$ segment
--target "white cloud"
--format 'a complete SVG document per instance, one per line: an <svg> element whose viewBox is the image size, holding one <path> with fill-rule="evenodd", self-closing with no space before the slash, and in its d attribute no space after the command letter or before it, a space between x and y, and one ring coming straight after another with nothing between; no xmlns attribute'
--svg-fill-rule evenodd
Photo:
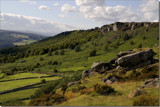
<svg viewBox="0 0 160 107"><path fill-rule="evenodd" d="M66 13L71 12L77 12L77 10L75 6L72 6L68 4L64 4L61 8L61 11Z"/></svg>
<svg viewBox="0 0 160 107"><path fill-rule="evenodd" d="M63 18L65 18L65 14L59 14L58 17Z"/></svg>
<svg viewBox="0 0 160 107"><path fill-rule="evenodd" d="M97 6L101 6L105 5L105 0L75 0L76 4L79 6L89 6L93 5Z"/></svg>
<svg viewBox="0 0 160 107"><path fill-rule="evenodd" d="M60 5L58 3L54 3L54 4L52 5L56 7Z"/></svg>
<svg viewBox="0 0 160 107"><path fill-rule="evenodd" d="M42 10L49 10L49 6L48 8L46 5L43 5L39 6L39 9Z"/></svg>
<svg viewBox="0 0 160 107"><path fill-rule="evenodd" d="M121 5L111 6L106 6L105 4L105 0L75 0L76 5L79 7L79 11L86 19L90 19L99 22L114 22L118 21L129 22L136 21L134 22L147 21L157 21L158 19L158 1L156 0L146 0L142 1L145 2L141 5L140 6L138 10L132 10L132 8L130 7L125 6Z"/></svg>
<svg viewBox="0 0 160 107"><path fill-rule="evenodd" d="M158 11L159 5L159 1L157 0L145 0L142 2L145 2L141 5L140 6L139 11L142 13L145 20L150 21L158 20L158 15L159 9Z"/></svg>
<svg viewBox="0 0 160 107"><path fill-rule="evenodd" d="M28 0L19 0L20 2L32 4L37 4L37 2Z"/></svg>
<svg viewBox="0 0 160 107"><path fill-rule="evenodd" d="M39 18L29 16L25 16L13 14L7 13L0 13L1 19L0 18L1 24L1 29L10 30L20 31L24 31L35 32L40 34L51 35L59 33L64 31L68 31L77 29L78 28L69 25L55 22L51 21L49 21Z"/></svg>

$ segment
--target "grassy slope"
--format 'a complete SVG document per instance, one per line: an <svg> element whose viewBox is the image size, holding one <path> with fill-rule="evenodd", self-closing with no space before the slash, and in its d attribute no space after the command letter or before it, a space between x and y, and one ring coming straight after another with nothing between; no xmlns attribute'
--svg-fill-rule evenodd
<svg viewBox="0 0 160 107"><path fill-rule="evenodd" d="M84 95L80 95L78 92L77 95L75 97L63 103L58 105L59 106L132 106L134 98L130 98L129 95L133 90L137 89L142 85L144 81L128 81L124 82L117 82L111 85L118 93L119 94L106 96L96 94ZM94 75L85 79L86 80L90 81L88 83L84 83L82 82L81 86L91 87L97 83L102 84L100 77L102 77L99 75ZM154 97L158 97L159 93L159 88L148 88L144 90L147 92L147 95L154 96ZM68 92L75 87L78 87L76 86L71 86L69 90L68 88Z"/></svg>

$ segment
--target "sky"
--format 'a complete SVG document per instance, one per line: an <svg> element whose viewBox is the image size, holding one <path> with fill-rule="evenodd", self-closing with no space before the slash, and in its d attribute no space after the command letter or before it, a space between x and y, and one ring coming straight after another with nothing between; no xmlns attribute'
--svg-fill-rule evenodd
<svg viewBox="0 0 160 107"><path fill-rule="evenodd" d="M159 1L157 0L0 0L0 29L7 30L22 31L42 34L46 36L52 36L58 33L66 31L82 29L89 29L97 27L100 27L104 25L109 24L116 22L140 22L144 21L153 22L157 22L159 19L159 13L158 8Z"/></svg>

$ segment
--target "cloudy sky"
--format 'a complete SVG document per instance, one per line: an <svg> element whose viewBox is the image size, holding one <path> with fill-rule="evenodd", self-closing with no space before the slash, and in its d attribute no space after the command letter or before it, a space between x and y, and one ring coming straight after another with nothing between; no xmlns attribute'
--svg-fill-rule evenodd
<svg viewBox="0 0 160 107"><path fill-rule="evenodd" d="M63 31L68 31L78 29L88 29L101 26L119 21L124 22L138 22L145 21L154 22L159 20L158 17L158 0L0 0L0 7L1 12L0 17L0 29L11 30L39 33L52 36Z"/></svg>

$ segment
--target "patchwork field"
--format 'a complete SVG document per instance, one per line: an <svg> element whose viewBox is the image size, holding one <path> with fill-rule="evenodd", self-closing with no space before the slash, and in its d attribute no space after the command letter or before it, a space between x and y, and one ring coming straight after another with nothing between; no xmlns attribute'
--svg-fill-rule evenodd
<svg viewBox="0 0 160 107"><path fill-rule="evenodd" d="M2 73L0 75L2 78L0 80L0 103L1 103L15 99L20 99L25 100L24 98L30 99L30 96L39 88L46 84L47 82L59 79L61 78L58 76L53 76L45 74L33 73L19 73L14 75L8 76L7 76ZM16 90L14 92L14 89L22 87L22 89ZM9 91L7 90L11 90L9 92L5 93L2 92ZM44 81L44 78L46 82L42 82L43 79ZM12 91L13 89L13 93ZM23 88L24 87L26 88Z"/></svg>

